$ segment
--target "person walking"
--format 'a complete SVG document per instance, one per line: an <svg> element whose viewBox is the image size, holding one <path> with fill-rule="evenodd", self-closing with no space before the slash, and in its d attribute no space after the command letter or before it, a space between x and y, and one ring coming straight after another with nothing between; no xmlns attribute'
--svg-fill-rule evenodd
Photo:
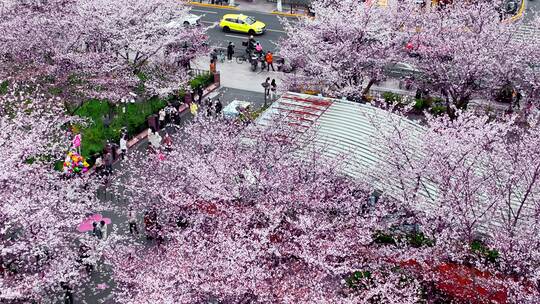
<svg viewBox="0 0 540 304"><path fill-rule="evenodd" d="M128 222L130 234L133 234L134 232L138 235L139 233L136 221L137 221L136 214L132 207L130 207L128 213Z"/></svg>
<svg viewBox="0 0 540 304"><path fill-rule="evenodd" d="M193 116L196 116L198 111L198 107L196 103L194 102L193 101L190 105L190 111Z"/></svg>
<svg viewBox="0 0 540 304"><path fill-rule="evenodd" d="M160 149L161 139L162 141L161 137L158 132L152 132L152 130L150 129L148 129L148 141L150 146L155 150L153 151L158 151L159 147Z"/></svg>
<svg viewBox="0 0 540 304"><path fill-rule="evenodd" d="M79 247L79 257L78 262L84 266L87 273L91 273L91 272L94 268L92 262L89 261L90 256L89 251L92 250L88 246L84 244L80 244Z"/></svg>
<svg viewBox="0 0 540 304"><path fill-rule="evenodd" d="M246 53L250 54L251 52L255 50L256 41L253 36L254 35L250 35L250 36L247 42L246 43Z"/></svg>
<svg viewBox="0 0 540 304"><path fill-rule="evenodd" d="M93 227L92 234L96 237L101 240L103 237L102 231L98 225L97 221L92 223Z"/></svg>
<svg viewBox="0 0 540 304"><path fill-rule="evenodd" d="M102 238L105 239L107 238L107 233L108 233L107 229L107 225L105 221L101 219L99 227L102 232Z"/></svg>
<svg viewBox="0 0 540 304"><path fill-rule="evenodd" d="M151 217L149 212L147 211L146 211L143 218L144 222L144 227L147 239L152 239L151 231L153 226Z"/></svg>
<svg viewBox="0 0 540 304"><path fill-rule="evenodd" d="M148 128L147 133L147 138L149 142L152 140L153 134L152 128Z"/></svg>
<svg viewBox="0 0 540 304"><path fill-rule="evenodd" d="M272 101L276 98L277 90L277 85L275 79L272 79L270 86L271 100Z"/></svg>
<svg viewBox="0 0 540 304"><path fill-rule="evenodd" d="M99 155L98 155L95 161L95 163L94 165L96 174L101 177L103 172L103 160L101 156Z"/></svg>
<svg viewBox="0 0 540 304"><path fill-rule="evenodd" d="M212 74L216 74L217 71L216 66L216 61L212 59L210 62L210 71Z"/></svg>
<svg viewBox="0 0 540 304"><path fill-rule="evenodd" d="M273 54L269 51L268 51L265 57L265 58L267 65L267 71L271 70L270 69L270 65L272 67L272 71L275 71L273 64Z"/></svg>
<svg viewBox="0 0 540 304"><path fill-rule="evenodd" d="M172 105L170 115L172 123L176 125L179 125L181 121L180 118L180 114L177 108L173 106Z"/></svg>
<svg viewBox="0 0 540 304"><path fill-rule="evenodd" d="M255 51L260 57L263 51L262 45L260 44L261 43L257 41L255 47Z"/></svg>
<svg viewBox="0 0 540 304"><path fill-rule="evenodd" d="M173 116L174 118L174 113L176 110L176 108L169 102L167 106L163 109L165 109L166 116L165 121L166 125L168 123L173 123L174 121Z"/></svg>
<svg viewBox="0 0 540 304"><path fill-rule="evenodd" d="M159 125L159 129L161 129L165 127L165 123L166 113L165 109L161 109L158 113L159 117L158 115Z"/></svg>
<svg viewBox="0 0 540 304"><path fill-rule="evenodd" d="M234 45L230 40L229 43L227 47L227 58L229 62L232 62L232 58L234 53L234 50L235 46Z"/></svg>
<svg viewBox="0 0 540 304"><path fill-rule="evenodd" d="M269 96L270 88L270 77L267 77L265 81L262 85L264 88L264 90L265 98Z"/></svg>
<svg viewBox="0 0 540 304"><path fill-rule="evenodd" d="M212 100L208 99L207 106L206 104L207 112L207 116L210 117L213 115L214 108Z"/></svg>
<svg viewBox="0 0 540 304"><path fill-rule="evenodd" d="M214 62L216 65L218 58L218 53L217 49L213 49L210 55L211 59L211 62Z"/></svg>
<svg viewBox="0 0 540 304"><path fill-rule="evenodd" d="M65 304L74 304L73 290L72 289L67 282L60 282L60 285L64 292L64 297L63 295L64 303Z"/></svg>
<svg viewBox="0 0 540 304"><path fill-rule="evenodd" d="M513 99L515 106L519 111L520 109L520 101L522 97L522 96L519 90L514 89L513 95Z"/></svg>
<svg viewBox="0 0 540 304"><path fill-rule="evenodd" d="M172 139L170 135L166 132L163 138L163 139L162 143L166 150L168 151L172 151Z"/></svg>
<svg viewBox="0 0 540 304"><path fill-rule="evenodd" d="M109 152L107 152L104 157L105 172L108 176L109 175L112 173L113 157L111 153Z"/></svg>
<svg viewBox="0 0 540 304"><path fill-rule="evenodd" d="M155 132L154 135L154 140L153 145L156 151L158 151L161 147L162 138L159 133L160 132Z"/></svg>
<svg viewBox="0 0 540 304"><path fill-rule="evenodd" d="M197 88L198 102L201 106L202 105L202 101L204 93L204 91L201 84Z"/></svg>
<svg viewBox="0 0 540 304"><path fill-rule="evenodd" d="M128 150L127 145L126 135L124 134L122 134L122 137L120 138L120 142L119 144L121 153L121 157L123 161L126 157L127 151Z"/></svg>
<svg viewBox="0 0 540 304"><path fill-rule="evenodd" d="M215 106L215 110L216 116L221 114L221 113L223 106L219 98L216 101Z"/></svg>

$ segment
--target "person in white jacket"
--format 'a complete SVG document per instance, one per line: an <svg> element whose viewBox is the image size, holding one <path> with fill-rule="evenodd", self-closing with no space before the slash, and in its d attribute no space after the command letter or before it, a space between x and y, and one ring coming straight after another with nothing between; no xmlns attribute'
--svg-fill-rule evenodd
<svg viewBox="0 0 540 304"><path fill-rule="evenodd" d="M165 109L161 109L159 112L159 129L161 129L165 127L166 112Z"/></svg>
<svg viewBox="0 0 540 304"><path fill-rule="evenodd" d="M107 237L107 225L105 221L101 219L99 227L101 229L102 235L102 239L106 239Z"/></svg>
<svg viewBox="0 0 540 304"><path fill-rule="evenodd" d="M126 157L127 151L128 149L127 144L127 140L125 135L122 135L121 139L119 144L121 153L122 160L124 160Z"/></svg>

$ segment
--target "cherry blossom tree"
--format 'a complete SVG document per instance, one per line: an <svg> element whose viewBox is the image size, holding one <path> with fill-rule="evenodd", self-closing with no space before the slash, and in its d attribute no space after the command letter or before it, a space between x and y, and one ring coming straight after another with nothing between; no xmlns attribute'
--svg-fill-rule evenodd
<svg viewBox="0 0 540 304"><path fill-rule="evenodd" d="M288 75L287 84L293 88L304 87L308 89L316 88L335 96L351 96L365 94L374 82L381 79L384 68L394 57L394 53L398 50L401 42L400 33L401 22L395 16L397 15L396 6L384 8L354 1L340 1L338 5L330 1L317 1L312 5L316 15L314 19L305 18L294 22L284 21L284 27L287 34L280 42L280 55L285 58L286 62L296 68L296 72Z"/></svg>
<svg viewBox="0 0 540 304"><path fill-rule="evenodd" d="M146 87L154 94L164 95L169 94L175 90L188 79L187 70L183 67L184 63L208 51L206 44L208 40L203 26L186 26L184 22L190 9L181 2L168 0L127 2L123 1L87 0L81 0L78 5L86 17L83 21L85 26L95 30L85 36L86 50L96 51L107 47L116 54L124 63L129 65L131 71L144 74Z"/></svg>
<svg viewBox="0 0 540 304"><path fill-rule="evenodd" d="M540 151L538 147L539 131L537 118L531 119L525 129L512 118L506 118L499 121L489 121L487 117L478 117L463 111L456 119L428 117L427 126L423 131L409 127L394 119L385 122L381 129L382 145L387 153L386 164L379 167L378 178L386 184L397 185L387 189L387 193L412 212L406 216L420 227L421 231L436 242L426 253L425 260L451 261L475 267L497 275L491 278L504 288L511 303L534 303L540 299L537 288L539 244L538 231L538 215L540 187L538 159Z"/></svg>
<svg viewBox="0 0 540 304"><path fill-rule="evenodd" d="M126 165L129 169L128 180L117 186L131 195L133 207L146 214L156 213L155 221L149 224L147 233L156 239L156 246L122 243L116 245L107 260L114 270L113 278L118 285L114 295L126 303L150 301L189 303L195 301L245 302L398 303L416 303L424 298L482 303L536 303L540 297L537 291L537 252L531 244L537 244L537 217L538 167L529 165L535 163L538 137L536 120L530 120L527 130L513 120L493 121L467 113L458 113L457 119L428 117L427 128L412 127L393 116L380 123L382 151L388 151L386 160L374 174L387 187L377 203L369 199L372 187L365 183L372 180L354 180L342 174L347 162L346 155L329 160L323 157L324 147L312 148L309 144L312 134L281 125L275 128L245 127L217 120L200 119L189 125L181 136L175 137L183 146L170 152L146 155L141 163L134 161Z"/></svg>
<svg viewBox="0 0 540 304"><path fill-rule="evenodd" d="M0 75L1 79L13 78L18 81L27 81L30 77L55 88L54 92L60 91L72 98L84 93L92 97L109 98L115 102L133 91L140 81L136 74L144 80L150 94L167 94L181 86L186 79L186 71L180 63L193 57L206 49L203 45L205 41L204 28L183 26L182 21L188 10L180 1L140 1L127 3L123 1L88 1L84 0L20 1L11 0L4 2L0 17L0 59L4 68Z"/></svg>
<svg viewBox="0 0 540 304"><path fill-rule="evenodd" d="M61 293L80 284L86 276L78 247L84 240L84 236L76 230L78 223L97 206L94 197L95 188L90 179L84 176L68 179L64 179L61 173L54 170L54 162L58 159L63 159L69 147L70 140L64 126L69 120L62 111L62 103L57 99L49 99L36 91L36 87L19 86L0 97L0 156L0 183L1 187L0 200L0 301L4 303L43 302L55 302ZM92 245L92 239L87 245Z"/></svg>
<svg viewBox="0 0 540 304"><path fill-rule="evenodd" d="M402 19L405 25L402 30L406 35L407 48L404 44L400 50L403 57L402 61L415 65L422 73L414 79L419 87L426 88L445 97L449 113L451 112L450 105L464 109L472 98L491 99L504 85L510 85L532 98L536 96L536 84L527 77L535 73L530 64L537 62L539 45L535 39L516 40L517 30L523 21L511 22L501 21L498 11L492 2L479 2L458 2L440 7L420 10L414 15L405 10ZM532 20L532 26L537 26L537 21Z"/></svg>
<svg viewBox="0 0 540 304"><path fill-rule="evenodd" d="M518 40L517 31L522 21L512 22L502 21L494 4L489 2L457 2L453 4L423 8L409 3L391 3L386 8L349 1L342 2L328 1L318 1L314 6L317 18L292 22L283 21L287 36L280 41L280 53L288 63L296 68L296 72L288 75L287 86L293 89L318 89L335 96L357 97L367 93L373 83L384 78L385 68L391 69L392 64L398 62L409 63L420 71L410 76L418 88L431 90L432 94L446 99L448 111L452 115L451 105L464 109L472 98L491 100L503 88L509 86L522 93L525 99L534 102L538 94L538 72L535 68L538 56L538 42L533 39ZM538 27L538 20L531 20L530 26Z"/></svg>
<svg viewBox="0 0 540 304"><path fill-rule="evenodd" d="M154 234L160 246L142 248L136 245L119 244L108 259L114 270L114 278L118 286L116 294L119 301L129 303L147 301L189 303L196 301L248 302L299 303L368 303L375 300L384 303L414 303L420 298L420 283L413 278L392 269L390 259L378 259L378 253L370 248L373 233L381 224L382 208L369 205L370 187L339 174L340 162L323 161L318 151L312 151L292 138L294 131L283 126L275 129L246 128L219 120L199 120L187 127L181 139L184 144L161 157L150 155L141 165L134 162L129 166L131 179L121 184L135 201L133 205L141 212L154 210L158 214Z"/></svg>

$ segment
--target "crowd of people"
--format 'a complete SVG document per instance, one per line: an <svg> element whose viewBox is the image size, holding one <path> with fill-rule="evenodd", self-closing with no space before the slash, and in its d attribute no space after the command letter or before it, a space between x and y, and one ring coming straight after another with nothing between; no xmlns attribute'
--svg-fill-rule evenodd
<svg viewBox="0 0 540 304"><path fill-rule="evenodd" d="M168 125L176 126L181 123L180 114L180 108L169 103L167 106L159 111L156 118L156 125L150 127L147 131L147 137L148 141L147 150L149 154L160 154L173 150L173 142L171 137L168 132L160 134L159 130L163 130ZM118 159L127 160L130 143L128 141L127 132L124 131L120 138L118 146L110 143L106 144L109 148L103 154L96 157L95 164L95 169L97 173L103 176L109 176L112 172L113 163ZM187 100L188 108L193 116L202 114L210 117L214 117L222 115L222 111L224 106L220 98L204 98L204 90L201 85L188 92L192 100ZM162 241L160 230L160 226L157 220L157 214L155 210L149 210L144 213L143 218L144 227L143 231L146 235L147 239L152 239L158 242ZM266 63L267 70L275 70L273 64L273 54L270 52L264 52L261 44L251 36L246 44L246 52L257 56ZM131 207L127 213L127 227L130 233L138 235L140 232L137 223L137 214ZM107 224L103 221L93 223L92 235L101 240L107 238ZM268 77L265 82L265 97L270 98L271 100L275 98L277 89L276 80ZM235 50L235 45L229 41L226 52L227 60L232 61ZM211 72L215 74L217 59L217 53L215 50L211 55Z"/></svg>
<svg viewBox="0 0 540 304"><path fill-rule="evenodd" d="M279 72L282 68L284 63L283 59L279 59L277 63L277 69L274 65L274 54L270 51L264 51L262 44L258 40L257 42L252 34L248 39L241 44L246 47L245 49L245 53L251 64L261 64L261 69L264 70L270 71L270 67L274 71L278 70ZM218 49L214 49L210 55L210 71L214 73L216 72L216 66L220 52ZM226 50L226 58L228 62L232 62L234 54L236 53L236 47L233 42L229 41Z"/></svg>

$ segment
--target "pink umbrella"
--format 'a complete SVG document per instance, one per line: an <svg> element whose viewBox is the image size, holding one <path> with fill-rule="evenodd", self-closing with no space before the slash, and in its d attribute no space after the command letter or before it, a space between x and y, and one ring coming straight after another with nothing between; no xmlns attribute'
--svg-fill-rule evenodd
<svg viewBox="0 0 540 304"><path fill-rule="evenodd" d="M106 224L111 224L111 219L109 218L105 218L100 214L94 214L89 217L80 223L77 228L79 232L85 232L93 230L93 223L96 222L100 222L101 220L105 221Z"/></svg>

